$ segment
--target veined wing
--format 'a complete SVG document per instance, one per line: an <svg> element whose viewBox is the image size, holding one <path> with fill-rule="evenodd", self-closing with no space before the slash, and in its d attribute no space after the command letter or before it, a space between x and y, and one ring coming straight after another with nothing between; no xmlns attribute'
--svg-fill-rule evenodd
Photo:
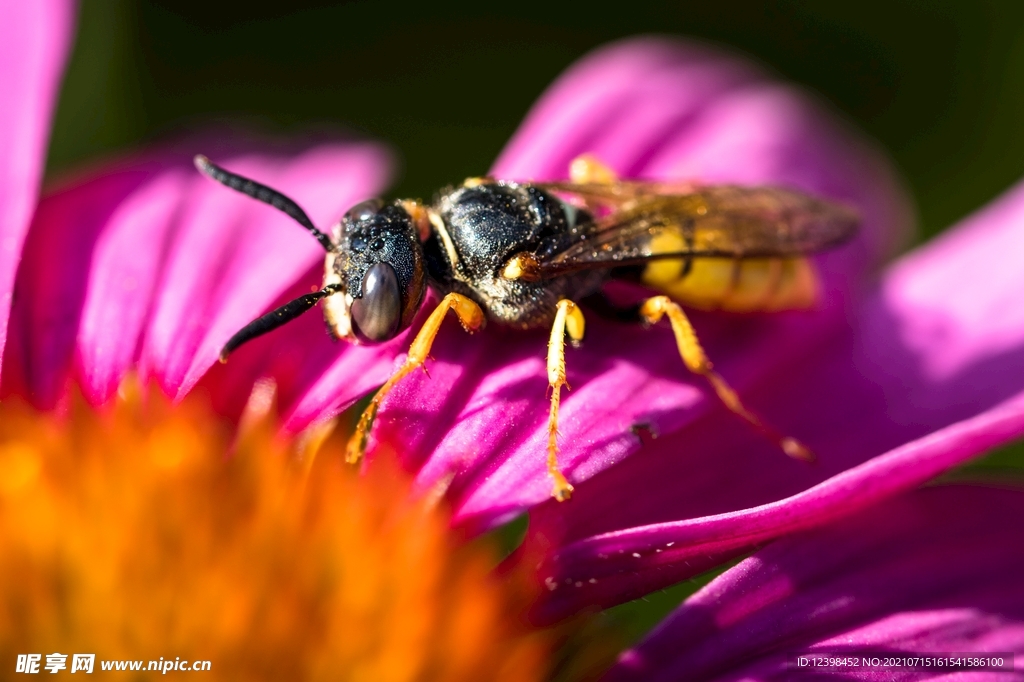
<svg viewBox="0 0 1024 682"><path fill-rule="evenodd" d="M858 215L847 207L791 190L773 187L707 186L626 181L607 184L548 183L538 186L570 198L598 217L596 231L571 246L538 261L531 274L542 279L582 270L641 264L654 259L702 257L747 258L791 257L814 252L839 244L854 233L858 224Z"/></svg>

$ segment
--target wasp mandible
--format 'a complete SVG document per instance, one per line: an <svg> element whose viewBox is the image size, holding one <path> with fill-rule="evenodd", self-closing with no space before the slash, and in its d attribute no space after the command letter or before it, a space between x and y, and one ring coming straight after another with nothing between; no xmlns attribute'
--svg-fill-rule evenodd
<svg viewBox="0 0 1024 682"><path fill-rule="evenodd" d="M461 186L445 189L430 206L415 200L370 200L354 206L327 234L318 229L295 202L277 191L219 167L201 155L194 157L197 168L212 179L285 212L311 233L327 251L323 286L256 319L234 335L222 349L221 360L244 343L301 315L321 300L331 335L358 344L382 343L393 338L411 325L430 287L443 299L413 339L406 361L373 396L348 444L347 461L361 461L378 407L397 382L425 362L444 317L451 309L468 332L480 330L487 321L518 329L551 328L546 367L550 391L547 462L555 499L567 500L574 489L557 465L560 391L566 383L564 340L581 341L585 330L581 301L598 312L651 325L667 317L685 367L706 379L726 407L769 438L791 457L811 461L813 453L796 439L781 434L746 407L708 360L682 307L745 312L805 309L815 304L818 280L807 255L838 244L854 234L859 218L850 208L784 188L621 180L596 158L585 154L571 162L568 182L523 183L487 178L469 178ZM603 284L614 278L634 280L659 293L631 308L616 308L600 295Z"/></svg>

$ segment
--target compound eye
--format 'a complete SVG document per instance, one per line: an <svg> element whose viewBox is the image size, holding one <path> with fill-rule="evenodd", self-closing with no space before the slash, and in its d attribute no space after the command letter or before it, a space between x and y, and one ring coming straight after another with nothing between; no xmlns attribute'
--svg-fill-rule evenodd
<svg viewBox="0 0 1024 682"><path fill-rule="evenodd" d="M384 202L378 198L374 198L362 202L354 206L346 212L346 218L352 221L357 222L368 219L379 212L383 208Z"/></svg>
<svg viewBox="0 0 1024 682"><path fill-rule="evenodd" d="M351 306L351 315L355 334L360 340L370 342L383 342L391 339L398 333L402 315L401 295L397 276L392 266L386 263L378 263L370 268L364 277L362 285L362 297L353 300Z"/></svg>

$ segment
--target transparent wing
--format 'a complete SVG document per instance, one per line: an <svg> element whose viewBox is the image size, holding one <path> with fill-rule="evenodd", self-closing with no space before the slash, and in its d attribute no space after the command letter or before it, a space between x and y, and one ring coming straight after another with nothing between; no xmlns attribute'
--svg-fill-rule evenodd
<svg viewBox="0 0 1024 682"><path fill-rule="evenodd" d="M814 252L840 243L855 233L859 221L857 214L850 208L787 189L771 187L710 186L625 181L607 184L546 183L537 186L561 195L592 213L597 222L595 231L568 247L538 260L536 274L542 279L581 270L636 265L653 259L698 257L762 258L767 257L789 257Z"/></svg>

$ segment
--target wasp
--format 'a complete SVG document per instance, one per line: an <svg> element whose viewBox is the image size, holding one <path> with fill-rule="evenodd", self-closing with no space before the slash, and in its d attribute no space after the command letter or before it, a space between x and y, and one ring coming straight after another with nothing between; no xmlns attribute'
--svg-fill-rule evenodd
<svg viewBox="0 0 1024 682"><path fill-rule="evenodd" d="M235 334L222 349L221 361L239 346L301 315L322 300L325 320L333 337L362 345L386 342L410 327L430 288L442 299L412 340L405 362L372 397L347 445L346 460L360 462L379 406L397 382L424 363L447 312L452 310L467 331L475 332L489 322L517 329L550 328L546 363L550 396L547 461L555 499L567 501L574 489L558 466L558 417L561 389L566 385L565 336L575 343L582 341L585 323L581 303L598 313L652 325L667 317L685 368L704 378L725 406L795 459L814 460L811 451L796 439L781 434L747 408L706 356L683 307L738 312L766 312L812 308L817 297L818 279L808 255L843 242L857 230L859 216L848 207L784 188L622 180L592 155L572 160L568 182L520 182L476 177L442 191L431 205L414 200L370 200L352 207L327 233L318 229L294 201L275 190L217 166L201 155L194 157L197 168L215 181L283 211L308 231L326 250L323 286L256 319ZM631 279L656 294L629 308L615 307L600 292L613 279Z"/></svg>

